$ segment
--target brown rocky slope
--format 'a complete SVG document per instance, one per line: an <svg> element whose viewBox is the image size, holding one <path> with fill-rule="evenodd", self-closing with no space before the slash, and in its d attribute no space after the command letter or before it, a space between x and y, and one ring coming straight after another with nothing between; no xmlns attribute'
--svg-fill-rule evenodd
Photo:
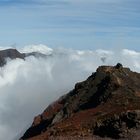
<svg viewBox="0 0 140 140"><path fill-rule="evenodd" d="M140 129L140 74L132 71L128 68L124 68L120 63L115 66L102 66L98 68L96 72L91 75L88 79L82 82L76 84L74 89L65 95L49 106L47 108L43 113L35 118L31 127L28 129L20 140L37 140L62 139L60 140L67 139L87 139L85 138L94 139L107 139L105 138L114 139L119 139L123 138L130 139L140 139L139 135Z"/></svg>

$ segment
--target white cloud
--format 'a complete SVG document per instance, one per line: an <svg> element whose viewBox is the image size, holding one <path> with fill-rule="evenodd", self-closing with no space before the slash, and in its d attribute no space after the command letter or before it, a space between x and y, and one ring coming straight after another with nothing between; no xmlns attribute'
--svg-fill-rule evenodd
<svg viewBox="0 0 140 140"><path fill-rule="evenodd" d="M11 140L18 135L30 125L33 119L33 117L40 113L53 101L73 88L75 83L82 80L86 79L91 73L95 71L98 66L104 64L110 65L114 65L118 62L120 62L125 66L129 66L133 70L140 72L140 60L139 53L132 50L127 50L125 49L120 51L106 50L97 50L93 51L89 50L73 50L60 48L54 49L49 48L44 45L33 45L28 48L26 47L20 50L29 51L27 52L34 51L44 52L47 54L51 52L53 54L46 58L42 58L28 57L25 61L20 59L8 60L7 65L0 69L0 131L0 140ZM102 62L101 59L102 57L106 57L106 61Z"/></svg>
<svg viewBox="0 0 140 140"><path fill-rule="evenodd" d="M122 53L124 53L122 54L128 56L128 55L132 57L140 57L140 52L137 52L133 50L124 49Z"/></svg>
<svg viewBox="0 0 140 140"><path fill-rule="evenodd" d="M25 47L21 49L21 52L27 53L34 52L38 52L49 55L52 54L53 51L54 50L50 48L45 45L41 44L37 45L33 45L25 46Z"/></svg>

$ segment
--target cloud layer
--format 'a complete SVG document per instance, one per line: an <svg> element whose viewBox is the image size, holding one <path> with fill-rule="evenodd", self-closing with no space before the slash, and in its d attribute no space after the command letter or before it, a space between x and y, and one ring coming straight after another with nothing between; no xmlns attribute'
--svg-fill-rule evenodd
<svg viewBox="0 0 140 140"><path fill-rule="evenodd" d="M19 135L29 126L30 126L34 116L42 112L47 106L49 104L73 88L75 83L79 81L83 80L88 77L91 73L95 71L98 66L103 64L110 65L114 65L118 62L120 62L125 66L129 66L132 70L140 72L140 53L132 50L123 49L119 50L104 50L100 49L96 50L76 50L63 48L51 49L44 45L33 45L19 49L23 52L36 51L48 54L48 57L44 58L27 57L25 61L20 59L12 60L8 60L7 65L0 69L0 131L0 140L13 140Z"/></svg>

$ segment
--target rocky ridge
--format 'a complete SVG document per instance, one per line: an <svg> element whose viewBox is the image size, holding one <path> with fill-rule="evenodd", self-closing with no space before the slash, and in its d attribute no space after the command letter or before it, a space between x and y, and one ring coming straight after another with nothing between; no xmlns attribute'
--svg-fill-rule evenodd
<svg viewBox="0 0 140 140"><path fill-rule="evenodd" d="M25 58L25 54L23 54L19 52L15 49L7 49L5 50L0 50L0 66L4 66L6 64L6 60L7 58L14 59L18 58L23 59Z"/></svg>
<svg viewBox="0 0 140 140"><path fill-rule="evenodd" d="M63 96L59 99L46 108L43 113L35 117L31 127L28 129L20 140L36 140L63 139L67 140L71 138L72 139L100 139L135 139L140 138L139 131L140 133L140 74L132 71L128 68L123 67L120 63L115 66L100 66L95 73L94 73L86 80L82 82L76 84L74 89L67 94Z"/></svg>
<svg viewBox="0 0 140 140"><path fill-rule="evenodd" d="M17 58L21 59L25 59L26 57L33 56L38 58L41 57L47 57L47 55L37 52L25 53L21 53L15 49L8 49L4 50L0 50L0 67L4 66L6 63L6 59L8 58L12 59L12 60Z"/></svg>

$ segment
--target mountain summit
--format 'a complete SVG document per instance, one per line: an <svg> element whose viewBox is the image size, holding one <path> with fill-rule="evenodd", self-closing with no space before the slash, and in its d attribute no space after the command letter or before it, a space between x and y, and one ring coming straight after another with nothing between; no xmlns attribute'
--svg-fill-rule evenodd
<svg viewBox="0 0 140 140"><path fill-rule="evenodd" d="M74 89L47 107L43 113L35 117L31 127L26 131L21 140L37 140L62 139L67 140L71 138L73 140L90 138L97 139L118 139L123 138L128 139L135 138L135 139L139 138L140 126L140 74L132 71L128 68L123 67L120 63L115 66L100 66L95 73L94 73L86 80L82 82L76 84Z"/></svg>

